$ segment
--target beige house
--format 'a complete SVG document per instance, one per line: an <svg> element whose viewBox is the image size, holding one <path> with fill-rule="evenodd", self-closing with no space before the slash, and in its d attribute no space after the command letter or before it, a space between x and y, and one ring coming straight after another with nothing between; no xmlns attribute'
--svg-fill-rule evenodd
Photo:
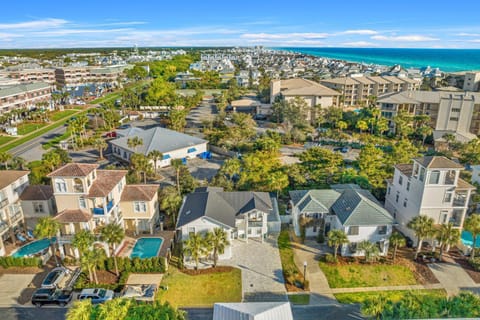
<svg viewBox="0 0 480 320"><path fill-rule="evenodd" d="M29 171L3 170L0 173L1 178L0 181L0 256L4 256L6 253L4 242L8 239L12 244L16 244L17 241L15 233L24 224L24 218L22 208L19 202L20 196L29 183L28 177Z"/></svg>
<svg viewBox="0 0 480 320"><path fill-rule="evenodd" d="M28 185L20 196L21 205L25 219L25 223L29 228L33 229L38 221L38 219L42 217L52 216L56 213L55 200L54 202L53 190L52 186L48 185Z"/></svg>
<svg viewBox="0 0 480 320"><path fill-rule="evenodd" d="M125 230L128 232L133 232L134 234L147 233L153 234L156 225L159 221L159 213L158 192L160 185L126 185L122 193L120 203L120 209L123 215Z"/></svg>

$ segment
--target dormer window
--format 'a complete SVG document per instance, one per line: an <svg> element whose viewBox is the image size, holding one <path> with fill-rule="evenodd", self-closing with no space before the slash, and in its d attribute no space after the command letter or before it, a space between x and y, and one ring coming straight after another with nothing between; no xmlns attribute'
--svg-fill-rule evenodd
<svg viewBox="0 0 480 320"><path fill-rule="evenodd" d="M429 179L429 184L437 184L439 183L440 175L440 171L436 170L432 171L431 171Z"/></svg>
<svg viewBox="0 0 480 320"><path fill-rule="evenodd" d="M456 172L455 170L450 170L446 173L445 178L445 185L453 185L455 184Z"/></svg>

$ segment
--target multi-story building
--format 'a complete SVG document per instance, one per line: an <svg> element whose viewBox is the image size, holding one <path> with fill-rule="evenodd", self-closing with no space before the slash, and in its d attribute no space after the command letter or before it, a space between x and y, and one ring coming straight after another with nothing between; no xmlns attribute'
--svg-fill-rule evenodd
<svg viewBox="0 0 480 320"><path fill-rule="evenodd" d="M22 209L27 227L34 229L37 223L39 218L51 216L54 216L56 212L56 208L53 194L53 190L52 186L48 185L28 185L23 192L20 197Z"/></svg>
<svg viewBox="0 0 480 320"><path fill-rule="evenodd" d="M126 210L129 219L135 220L134 231L139 232L153 232L153 223L158 221L159 217L158 205L151 205L158 203L156 195L152 195L151 189L158 189L159 185L138 185L127 188L125 178L127 170L99 170L97 164L86 164L72 163L59 168L48 175L52 180L53 191L58 212L54 218L62 224L59 239L61 254L75 254L70 245L73 235L80 230L84 229L96 232L98 227L111 223L115 223L125 227L125 222L122 210ZM138 223L138 220L148 219L147 223Z"/></svg>
<svg viewBox="0 0 480 320"><path fill-rule="evenodd" d="M28 176L29 171L3 170L0 173L1 177L0 182L0 256L4 256L6 253L4 242L9 239L12 245L17 243L16 233L23 224L24 222L24 218L22 208L19 200L22 193L29 184Z"/></svg>
<svg viewBox="0 0 480 320"><path fill-rule="evenodd" d="M128 66L126 65L119 65L121 66L98 67L86 66L72 67L68 67L55 69L55 78L58 85L63 87L65 86L69 87L83 85L91 83L100 83L117 84L119 78Z"/></svg>
<svg viewBox="0 0 480 320"><path fill-rule="evenodd" d="M120 200L120 208L124 221L124 227L127 232L131 232L135 234L146 233L153 234L155 227L159 222L159 208L158 195L159 185L152 184L150 185L126 185L122 192Z"/></svg>
<svg viewBox="0 0 480 320"><path fill-rule="evenodd" d="M19 108L24 108L31 109L36 107L40 103L50 103L51 99L51 87L48 83L38 82L36 83L20 84L0 87L0 114Z"/></svg>
<svg viewBox="0 0 480 320"><path fill-rule="evenodd" d="M443 156L427 156L420 158L414 158L412 164L396 164L393 179L387 180L387 191L385 203L385 208L391 213L398 223L398 228L405 234L415 240L415 233L407 227L408 222L419 215L425 215L432 218L436 224L452 223L457 228L461 229L465 218L471 193L476 188L460 178L460 172L463 166Z"/></svg>
<svg viewBox="0 0 480 320"><path fill-rule="evenodd" d="M468 91L480 91L480 72L466 72L465 75L464 79L463 90Z"/></svg>
<svg viewBox="0 0 480 320"><path fill-rule="evenodd" d="M467 141L473 138L480 133L480 93L464 92L430 91L405 91L403 92L388 94L380 97L377 102L382 116L390 120L390 128L394 131L394 126L393 117L401 110L405 111L413 115L420 115L422 114L430 116L430 124L434 130L434 136L435 140L439 139L446 133L452 133L456 135L457 140L463 141Z"/></svg>
<svg viewBox="0 0 480 320"><path fill-rule="evenodd" d="M43 82L52 85L56 82L55 73L55 69L51 68L38 68L30 69L16 68L12 68L4 71L0 72L0 77L7 77L16 80L21 83L26 82L26 83L35 82Z"/></svg>
<svg viewBox="0 0 480 320"><path fill-rule="evenodd" d="M353 106L358 105L369 100L371 96L379 96L386 93L395 92L399 92L409 90L419 90L421 82L416 80L405 77L385 76L382 77L378 76L366 77L368 76L356 76L344 77L322 80L322 84L341 93L343 101L343 105L348 106Z"/></svg>
<svg viewBox="0 0 480 320"><path fill-rule="evenodd" d="M306 121L312 121L316 119L315 108L313 107L319 107L326 108L331 106L338 105L339 101L340 93L334 90L328 88L320 84L310 80L299 78L293 78L295 79L277 80L273 80L271 83L270 102L273 103L277 99L283 99L287 101L291 101L298 97L302 98L306 103L308 109L306 116Z"/></svg>

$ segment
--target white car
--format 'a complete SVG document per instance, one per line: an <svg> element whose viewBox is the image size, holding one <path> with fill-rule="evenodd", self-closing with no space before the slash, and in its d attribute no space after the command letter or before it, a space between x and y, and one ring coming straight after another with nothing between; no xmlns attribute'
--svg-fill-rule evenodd
<svg viewBox="0 0 480 320"><path fill-rule="evenodd" d="M114 291L101 288L93 288L91 289L83 289L80 293L78 297L79 300L90 299L92 303L93 304L102 303L108 300L109 300L113 299L114 295Z"/></svg>

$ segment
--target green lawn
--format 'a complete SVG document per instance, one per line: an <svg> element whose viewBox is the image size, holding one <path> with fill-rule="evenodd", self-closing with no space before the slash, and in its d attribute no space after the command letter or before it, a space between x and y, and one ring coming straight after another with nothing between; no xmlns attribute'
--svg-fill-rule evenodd
<svg viewBox="0 0 480 320"><path fill-rule="evenodd" d="M319 264L327 279L331 288L369 287L382 286L412 285L417 283L413 273L406 267L401 265L365 264L355 264L343 265L331 264L320 262Z"/></svg>
<svg viewBox="0 0 480 320"><path fill-rule="evenodd" d="M282 266L283 271L286 282L291 285L295 285L297 283L303 283L303 273L298 270L297 266L294 261L294 254L292 249L288 230L282 230L278 238L278 245Z"/></svg>
<svg viewBox="0 0 480 320"><path fill-rule="evenodd" d="M406 290L386 291L359 292L355 293L341 293L335 294L335 298L341 303L345 304L362 303L366 300L369 299L375 298L379 296L384 296L387 301L397 302L403 299L408 294L412 294L417 297L422 296L426 296L435 298L440 297L446 297L446 292L442 289L433 289L431 290L418 290L410 291Z"/></svg>
<svg viewBox="0 0 480 320"><path fill-rule="evenodd" d="M2 145L8 142L15 140L16 138L12 136L0 136L0 145Z"/></svg>
<svg viewBox="0 0 480 320"><path fill-rule="evenodd" d="M45 126L47 124L43 123L22 123L17 126L17 131L19 135L25 135L30 133L36 130Z"/></svg>
<svg viewBox="0 0 480 320"><path fill-rule="evenodd" d="M79 111L78 109L68 109L68 110L52 112L49 116L50 120L54 122L62 119L63 118L68 117ZM82 110L81 108L80 110Z"/></svg>
<svg viewBox="0 0 480 320"><path fill-rule="evenodd" d="M216 302L240 302L242 297L241 280L241 270L235 269L229 272L214 273L199 275L188 275L171 266L168 273L164 275L161 285L168 286L168 290L159 290L158 299L163 302L167 301L174 306L179 307L211 307Z"/></svg>
<svg viewBox="0 0 480 320"><path fill-rule="evenodd" d="M308 305L310 301L310 294L289 294L288 297L289 301L293 304L298 305Z"/></svg>
<svg viewBox="0 0 480 320"><path fill-rule="evenodd" d="M121 95L120 92L113 92L101 97L100 97L91 101L90 103L93 104L101 104L110 101L115 101L115 100L120 98Z"/></svg>

